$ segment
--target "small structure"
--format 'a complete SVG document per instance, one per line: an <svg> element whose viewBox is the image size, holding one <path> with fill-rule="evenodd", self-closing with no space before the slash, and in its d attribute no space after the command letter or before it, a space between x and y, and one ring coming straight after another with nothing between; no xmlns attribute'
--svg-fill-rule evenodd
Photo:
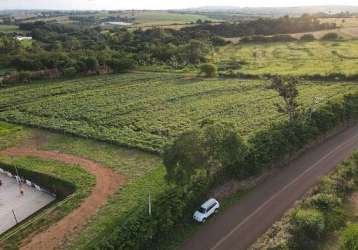
<svg viewBox="0 0 358 250"><path fill-rule="evenodd" d="M19 41L28 40L32 40L32 37L18 36L16 36L16 39Z"/></svg>

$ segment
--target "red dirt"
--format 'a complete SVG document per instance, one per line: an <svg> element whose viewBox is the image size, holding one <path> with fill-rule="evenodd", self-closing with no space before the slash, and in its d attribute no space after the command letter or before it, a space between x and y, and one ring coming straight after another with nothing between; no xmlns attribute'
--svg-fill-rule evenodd
<svg viewBox="0 0 358 250"><path fill-rule="evenodd" d="M91 217L95 215L98 209L105 204L108 198L118 190L119 186L124 185L124 178L111 170L95 162L76 156L50 151L42 151L36 149L37 143L34 142L19 148L11 148L1 151L0 150L0 155L15 156L33 156L48 160L53 160L62 162L73 165L78 165L96 177L96 184L91 193L81 204L81 205L55 224L51 225L48 229L24 240L20 249L48 250L60 248L67 238L80 230L87 222Z"/></svg>

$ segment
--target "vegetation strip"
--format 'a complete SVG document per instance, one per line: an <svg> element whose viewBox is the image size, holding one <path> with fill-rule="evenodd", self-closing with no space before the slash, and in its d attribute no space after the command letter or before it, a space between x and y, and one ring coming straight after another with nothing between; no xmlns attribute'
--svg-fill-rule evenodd
<svg viewBox="0 0 358 250"><path fill-rule="evenodd" d="M329 234L344 227L347 219L343 211L343 206L346 201L348 196L358 187L358 155L357 153L349 160L342 164L327 177L322 180L319 185L313 188L301 201L297 202L295 208L291 210L278 222L261 237L250 249L317 249L321 242ZM353 226L348 225L347 230L347 235L343 236L341 248L349 250L354 249L349 247L357 244L358 236L357 231L352 230L348 234L348 228L352 228Z"/></svg>

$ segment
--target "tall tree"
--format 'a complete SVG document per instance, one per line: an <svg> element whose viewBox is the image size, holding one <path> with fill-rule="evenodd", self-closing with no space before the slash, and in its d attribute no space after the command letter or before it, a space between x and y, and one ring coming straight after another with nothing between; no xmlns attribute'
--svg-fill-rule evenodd
<svg viewBox="0 0 358 250"><path fill-rule="evenodd" d="M277 91L280 97L282 97L284 104L276 103L276 105L278 112L287 114L288 116L289 122L290 122L294 121L298 114L299 110L299 105L297 99L299 95L299 92L297 88L298 82L299 82L297 78L293 77L274 77L271 82L271 88Z"/></svg>

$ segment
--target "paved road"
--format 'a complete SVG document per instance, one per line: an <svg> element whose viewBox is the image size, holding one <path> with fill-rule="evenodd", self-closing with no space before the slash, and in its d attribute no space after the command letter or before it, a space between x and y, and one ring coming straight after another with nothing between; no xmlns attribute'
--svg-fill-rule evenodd
<svg viewBox="0 0 358 250"><path fill-rule="evenodd" d="M283 215L285 211L293 205L296 200L300 199L307 190L319 181L320 178L332 170L342 161L348 158L354 151L358 149L358 124L333 137L321 144L313 148L297 159L290 163L288 167L279 170L271 177L261 184L236 204L214 219L209 221L190 239L183 244L181 250L234 250L246 249L276 221Z"/></svg>

